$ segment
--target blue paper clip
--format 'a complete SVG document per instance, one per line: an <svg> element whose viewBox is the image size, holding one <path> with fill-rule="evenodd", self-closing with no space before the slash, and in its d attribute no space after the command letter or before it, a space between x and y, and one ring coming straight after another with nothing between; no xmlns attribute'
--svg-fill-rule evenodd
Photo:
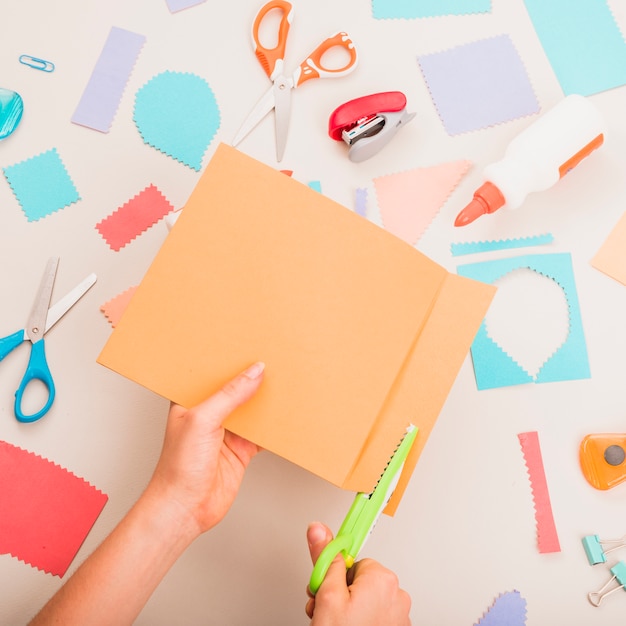
<svg viewBox="0 0 626 626"><path fill-rule="evenodd" d="M19 58L20 63L21 63L35 69L47 72L51 72L54 71L55 67L53 63L45 60L28 55L23 54Z"/></svg>
<svg viewBox="0 0 626 626"><path fill-rule="evenodd" d="M602 540L596 535L587 535L582 540L583 546L590 565L594 565L606 562L606 555L613 551L626 546L626 536L619 539Z"/></svg>
<svg viewBox="0 0 626 626"><path fill-rule="evenodd" d="M626 589L626 562L621 561L609 570L613 575L611 579L598 591L589 593L588 596L589 602L594 606L598 608L604 598L609 595L620 589ZM612 588L608 589L611 584L615 584Z"/></svg>

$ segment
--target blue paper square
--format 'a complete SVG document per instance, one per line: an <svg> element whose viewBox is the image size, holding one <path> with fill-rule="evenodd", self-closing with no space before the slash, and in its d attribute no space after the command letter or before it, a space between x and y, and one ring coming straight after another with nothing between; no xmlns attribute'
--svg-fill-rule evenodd
<svg viewBox="0 0 626 626"><path fill-rule="evenodd" d="M527 255L463 265L456 268L459 275L492 284L498 279L512 271L521 268L528 268L552 279L563 289L568 304L569 314L569 331L567 339L561 346L543 365L534 378L508 354L488 335L484 319L471 347L471 353L478 390L536 382L549 382L584 379L591 378L586 345L570 254L563 253Z"/></svg>
<svg viewBox="0 0 626 626"><path fill-rule="evenodd" d="M29 222L36 221L79 200L80 197L55 147L19 163L3 168L3 172Z"/></svg>
<svg viewBox="0 0 626 626"><path fill-rule="evenodd" d="M373 17L377 19L400 18L406 19L432 17L450 15L463 15L477 13L485 13L491 11L491 0L372 0Z"/></svg>

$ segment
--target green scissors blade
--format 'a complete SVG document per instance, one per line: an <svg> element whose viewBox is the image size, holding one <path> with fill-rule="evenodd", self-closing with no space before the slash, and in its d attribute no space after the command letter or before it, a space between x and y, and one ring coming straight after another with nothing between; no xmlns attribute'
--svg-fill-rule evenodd
<svg viewBox="0 0 626 626"><path fill-rule="evenodd" d="M332 562L337 555L341 553L348 569L353 565L362 547L372 531L377 521L393 493L397 485L407 457L416 438L418 430L415 426L410 425L400 444L392 456L376 486L371 493L358 492L336 536L323 550L316 562L310 579L309 586L311 593L316 594L320 587Z"/></svg>

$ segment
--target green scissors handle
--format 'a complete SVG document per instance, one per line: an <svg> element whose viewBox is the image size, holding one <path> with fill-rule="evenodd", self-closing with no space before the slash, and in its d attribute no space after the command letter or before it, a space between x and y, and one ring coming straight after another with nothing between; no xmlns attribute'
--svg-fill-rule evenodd
<svg viewBox="0 0 626 626"><path fill-rule="evenodd" d="M325 578L330 566L338 554L341 553L348 569L353 565L355 557L349 554L353 541L351 536L347 535L340 535L333 539L330 543L326 545L316 562L310 579L309 586L311 593L316 594Z"/></svg>

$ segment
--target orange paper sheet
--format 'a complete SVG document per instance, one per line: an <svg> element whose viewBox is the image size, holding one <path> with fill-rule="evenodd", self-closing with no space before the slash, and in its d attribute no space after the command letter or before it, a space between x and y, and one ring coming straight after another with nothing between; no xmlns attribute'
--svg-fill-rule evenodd
<svg viewBox="0 0 626 626"><path fill-rule="evenodd" d="M591 265L595 268L611 277L626 286L626 213L624 213L601 247L591 261Z"/></svg>
<svg viewBox="0 0 626 626"><path fill-rule="evenodd" d="M407 244L321 194L224 144L220 145L98 359L103 364L183 406L195 405L255 360L266 362L265 380L257 395L228 418L226 427L342 488L358 491L371 491L410 422L421 429L408 467L412 469L495 292L491 286L451 274ZM400 498L406 479L396 492Z"/></svg>

